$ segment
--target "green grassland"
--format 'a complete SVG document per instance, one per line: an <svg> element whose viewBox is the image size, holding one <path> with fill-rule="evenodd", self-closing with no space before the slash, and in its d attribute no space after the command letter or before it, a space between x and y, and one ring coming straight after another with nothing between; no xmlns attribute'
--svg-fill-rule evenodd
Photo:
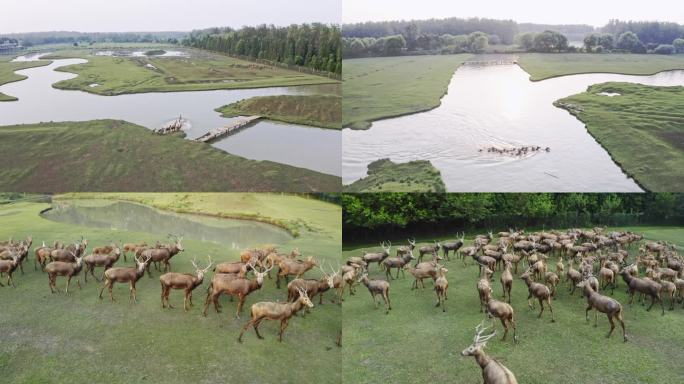
<svg viewBox="0 0 684 384"><path fill-rule="evenodd" d="M684 69L684 55L627 54L558 54L524 53L519 55L518 64L529 74L531 80L536 81L566 75L585 73L614 73L632 75L651 75L665 70Z"/></svg>
<svg viewBox="0 0 684 384"><path fill-rule="evenodd" d="M371 125L371 121L429 110L440 105L440 99L446 94L449 82L454 72L470 55L461 54L457 55L423 56L371 58L344 60L343 85L344 98L342 105L343 117L341 126L359 129L368 129Z"/></svg>
<svg viewBox="0 0 684 384"><path fill-rule="evenodd" d="M388 159L381 159L373 162L368 165L368 176L358 180L348 185L343 186L344 192L381 192L385 191L400 192L445 192L445 187L439 171L428 161L424 161L420 160L397 164Z"/></svg>
<svg viewBox="0 0 684 384"><path fill-rule="evenodd" d="M598 328L593 328L593 312L590 325L585 322L586 299L579 299L579 292L570 297L566 283L559 284L557 298L553 303L557 323L551 323L548 307L541 319L537 319L539 304L534 311L527 308L527 287L516 275L512 291L519 342L514 344L509 333L508 341L502 342L499 336L488 343L486 352L506 366L515 374L519 383L536 384L551 383L558 384L591 383L618 384L668 383L681 382L684 378L684 348L684 311L681 304L661 317L658 306L648 313L638 302L631 308L627 304L624 282L620 279L613 296L623 304L628 341L624 343L618 328L610 339L604 338L610 326L604 314L599 316ZM448 269L449 291L446 314L434 306L437 301L431 280L425 280L426 289L410 290L413 279L407 272L405 278L391 281L390 296L393 308L387 316L382 309L375 310L370 296L364 285L358 285L356 296L345 296L343 326L344 332L342 382L366 383L482 383L481 371L473 357L463 357L459 354L472 343L475 326L483 320L476 288L477 269L471 259L465 268L461 261L453 258L445 264ZM684 229L671 227L636 227L628 229L644 234L648 240L662 239L682 243ZM378 249L377 245L373 247L346 246L343 257L361 256L364 250ZM494 298L501 299L500 272L496 272L492 285ZM370 276L374 278L385 278L374 263ZM555 270L556 257L549 259L550 270ZM504 330L497 319L496 328L501 336ZM392 239L395 246L406 240ZM432 244L432 239L425 238L423 244ZM467 246L473 238L466 238Z"/></svg>
<svg viewBox="0 0 684 384"><path fill-rule="evenodd" d="M232 104L223 106L216 109L224 117L229 117L251 115L260 115L267 119L289 123L335 129L341 129L341 120L342 116L341 105L341 97L334 95L280 95L278 96L264 96L245 99Z"/></svg>
<svg viewBox="0 0 684 384"><path fill-rule="evenodd" d="M189 57L132 57L98 56L90 54L91 50L79 49L59 50L43 58L83 58L89 62L61 67L56 70L77 74L76 78L60 81L52 86L59 89L79 90L104 95L115 95L131 93L185 91L268 87L279 86L289 86L337 83L335 80L241 60L218 54L205 51L187 50ZM91 87L95 82L98 87Z"/></svg>
<svg viewBox="0 0 684 384"><path fill-rule="evenodd" d="M2 56L0 59L0 85L12 82L19 81L26 79L26 76L16 74L14 72L19 70L47 65L51 63L51 61L43 60L38 61L16 62L9 61L15 57L11 56ZM10 95L7 95L0 92L0 101L15 101L19 99Z"/></svg>
<svg viewBox="0 0 684 384"><path fill-rule="evenodd" d="M265 383L339 382L340 350L334 343L340 328L340 307L328 301L333 295L328 291L324 305L313 308L310 316L292 318L282 343L277 342L278 324L264 321L261 328L265 340L258 340L252 331L246 333L242 345L237 342L238 333L247 320L250 305L258 301L286 300L285 290L276 290L274 281L266 279L263 288L248 297L242 319L234 319L235 304L222 297L223 313L217 314L211 309L206 318L200 314L211 273L206 276L204 284L195 290L194 305L187 314L180 307L183 295L176 290L171 293L170 301L177 309L161 310L158 273L154 271L153 278L143 277L138 284L138 305L128 302L128 286L119 283L114 287L115 303L98 300L100 284L90 279L80 292L74 283L69 295L49 293L47 275L33 269L33 250L24 273L14 273L16 288L1 288L3 309L0 313L0 371L4 381L14 383L61 382L78 383L117 383L148 382L152 383L227 382ZM285 252L298 246L304 255L313 255L321 261L335 261L339 258L341 236L340 207L319 201L292 196L263 195L254 200L249 196L241 196L248 205L245 209L258 211L279 205L279 214L294 220L305 220L319 230L302 232L300 236L277 246ZM19 203L0 207L0 238L34 236L34 244L57 239L69 241L84 235L92 246L107 244L113 237L127 241L154 241L159 239L150 234L82 227L43 219L38 214L47 204ZM202 260L208 254L218 261L239 259L238 250L193 239L184 239L185 251L172 259L173 270L177 272L193 272L190 260L195 256ZM242 211L243 207L223 205L221 199L190 196L190 204L200 201L199 210ZM314 279L322 274L317 270L306 275ZM58 278L58 287L63 289L66 282ZM117 266L128 265L121 259Z"/></svg>
<svg viewBox="0 0 684 384"><path fill-rule="evenodd" d="M146 128L122 121L110 120L97 120L84 122L66 122L8 126L0 127L0 183L6 191L46 192L101 191L270 191L304 192L311 191L339 191L341 182L338 177L268 161L255 161L232 155L202 143L194 142L175 136L153 134Z"/></svg>
<svg viewBox="0 0 684 384"><path fill-rule="evenodd" d="M657 87L628 83L611 83L591 85L586 92L558 100L555 105L564 108L583 122L592 136L605 148L626 173L632 176L645 188L652 191L677 191L684 190L684 124L684 87ZM602 92L619 93L620 96L610 97L597 95Z"/></svg>

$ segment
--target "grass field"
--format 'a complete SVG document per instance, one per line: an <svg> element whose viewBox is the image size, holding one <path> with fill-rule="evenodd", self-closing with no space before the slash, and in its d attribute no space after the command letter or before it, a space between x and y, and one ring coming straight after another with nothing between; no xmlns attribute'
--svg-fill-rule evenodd
<svg viewBox="0 0 684 384"><path fill-rule="evenodd" d="M557 298L553 303L557 323L551 323L548 308L541 319L536 318L539 311L538 302L535 311L527 309L527 286L516 276L512 290L519 342L513 345L510 333L508 341L490 340L485 351L509 368L516 376L519 383L533 384L552 383L557 384L594 383L613 384L674 383L684 381L684 348L684 310L681 304L676 305L676 309L661 316L659 308L648 312L639 303L630 308L627 304L624 281L620 280L613 297L623 304L628 340L625 344L617 329L610 340L604 337L610 326L604 314L599 317L598 329L589 324L583 318L587 299L580 299L578 291L573 298L567 292L567 285L560 283ZM411 291L411 275L391 282L390 297L393 309L387 316L382 309L375 310L370 296L363 284L357 287L357 296L345 296L343 326L344 332L342 382L366 383L482 383L481 371L473 357L462 357L459 353L471 344L475 326L483 320L476 288L477 270L471 259L465 268L461 261L453 258L446 265L448 269L449 291L446 313L435 307L436 298L431 281L426 280L426 290ZM649 240L662 239L681 243L684 238L684 228L664 227L636 227L627 229L642 233ZM345 245L343 257L361 256L363 250L378 249L377 245L368 247ZM494 298L501 299L500 273L496 272L492 286ZM371 265L371 277L385 277L375 265ZM405 239L391 239L394 246L405 243ZM549 260L550 270L555 270L556 257ZM502 336L502 325L497 321L496 327ZM472 237L467 236L466 245L472 244ZM432 239L422 239L424 244L432 243Z"/></svg>
<svg viewBox="0 0 684 384"><path fill-rule="evenodd" d="M232 155L208 145L187 140L180 137L155 135L146 128L122 121L108 120L97 120L84 122L43 123L0 127L0 161L4 165L0 170L0 183L5 191L46 192L102 191L283 191L291 192L338 191L341 187L341 178L269 161L255 161Z"/></svg>
<svg viewBox="0 0 684 384"><path fill-rule="evenodd" d="M652 191L684 191L684 112L681 107L684 103L684 87L657 87L628 83L604 83L591 86L586 92L559 100L556 105L564 108L586 124L588 130L622 168L627 173L632 176L644 187ZM598 94L603 92L620 94L620 96L609 97Z"/></svg>
<svg viewBox="0 0 684 384"><path fill-rule="evenodd" d="M19 81L26 79L26 76L15 74L14 72L18 70L42 66L50 64L51 62L46 60L25 62L11 62L10 60L14 58L13 56L0 56L0 85L12 82ZM15 101L19 99L10 95L7 95L0 92L0 101Z"/></svg>
<svg viewBox="0 0 684 384"><path fill-rule="evenodd" d="M216 109L224 117L229 117L251 115L260 115L267 119L302 125L334 129L341 129L342 112L341 107L341 97L334 95L309 95L303 96L282 95L278 96L264 96L245 99L232 104L223 106Z"/></svg>
<svg viewBox="0 0 684 384"><path fill-rule="evenodd" d="M341 126L359 129L368 129L371 125L372 121L424 111L437 107L446 92L453 73L470 55L461 54L457 55L423 56L371 58L344 60L343 86L344 97L342 105L343 117Z"/></svg>
<svg viewBox="0 0 684 384"><path fill-rule="evenodd" d="M343 186L344 192L381 192L385 191L400 192L436 192L441 193L445 192L445 187L439 171L428 161L413 161L406 163L397 164L388 159L381 159L368 164L368 176L358 180L348 185Z"/></svg>
<svg viewBox="0 0 684 384"><path fill-rule="evenodd" d="M75 73L77 77L53 84L54 88L86 91L102 95L114 95L136 93L250 88L338 83L335 80L241 60L206 51L186 50L190 57L127 57L97 56L90 53L96 50L76 49L59 50L43 58L84 58L88 63L72 65L58 68L59 71ZM91 87L95 82L98 87Z"/></svg>
<svg viewBox="0 0 684 384"><path fill-rule="evenodd" d="M205 319L200 313L211 274L205 277L205 283L196 289L193 308L186 314L179 307L183 296L177 291L171 293L170 300L178 309L161 310L158 273L151 279L145 276L138 284L138 304L128 303L128 287L117 283L114 294L118 302L98 301L100 284L91 280L80 292L74 283L69 295L49 293L46 274L33 270L33 251L24 275L15 273L16 288L2 288L3 306L0 316L3 330L0 334L0 372L4 381L14 383L61 382L80 383L117 383L148 382L153 383L226 382L265 383L339 382L340 350L334 343L340 328L340 308L326 299L324 306L316 306L309 315L292 319L281 344L277 342L278 324L264 322L261 327L265 340L258 340L253 332L245 334L243 345L237 342L238 332L247 320L250 305L256 301L285 300L285 290L276 290L274 281L266 279L263 288L248 297L242 319L234 319L235 304L222 299L223 313L217 314L211 310ZM264 195L254 199L250 196L231 197L227 206L218 198L206 199L207 195L191 195L189 204L199 203L200 210L225 212L279 208L278 214L291 220L305 220L318 230L302 232L301 236L278 246L287 251L298 246L305 255L313 255L320 260L334 261L339 258L341 236L340 207L319 201L292 196ZM42 219L38 214L47 204L20 203L0 207L0 238L21 237L31 234L37 243L59 239L69 241L84 235L92 245L107 243L114 236L133 241L157 241L151 234L87 228ZM173 271L192 272L190 261L194 255L200 259L209 253L217 260L235 260L240 252L213 243L184 239L185 251L173 259ZM58 277L58 287L63 289L65 282ZM312 271L310 277L318 277L321 271ZM244 208L235 204L240 200L247 204Z"/></svg>
<svg viewBox="0 0 684 384"><path fill-rule="evenodd" d="M684 55L629 54L554 54L524 53L519 55L518 63L530 76L530 80L537 81L559 76L584 73L613 73L633 75L651 75L665 70L684 69Z"/></svg>

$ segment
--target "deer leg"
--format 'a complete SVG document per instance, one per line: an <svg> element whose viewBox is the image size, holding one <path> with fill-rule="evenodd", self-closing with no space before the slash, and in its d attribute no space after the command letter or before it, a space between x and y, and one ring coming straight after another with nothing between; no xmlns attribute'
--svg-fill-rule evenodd
<svg viewBox="0 0 684 384"><path fill-rule="evenodd" d="M531 302L532 295L531 291L528 295L527 302L528 300L528 306L530 309L534 309L534 306L532 300Z"/></svg>
<svg viewBox="0 0 684 384"><path fill-rule="evenodd" d="M65 293L68 294L68 290L70 285L71 277L72 276L68 276L67 278L67 282L66 286Z"/></svg>
<svg viewBox="0 0 684 384"><path fill-rule="evenodd" d="M111 302L113 302L116 300L113 297L113 282L110 282L108 279L108 290L110 297Z"/></svg>
<svg viewBox="0 0 684 384"><path fill-rule="evenodd" d="M137 303L137 294L136 296L137 291L135 285L135 284L132 280L130 290L130 295L131 293L134 303L138 304Z"/></svg>
<svg viewBox="0 0 684 384"><path fill-rule="evenodd" d="M615 325L612 314L607 314L608 319L610 323L611 328L606 336L606 338L609 338L612 334L614 330L615 326Z"/></svg>
<svg viewBox="0 0 684 384"><path fill-rule="evenodd" d="M149 279L150 278L152 278L151 269L150 264L152 264L152 263L148 263L146 267L146 271L147 271Z"/></svg>
<svg viewBox="0 0 684 384"><path fill-rule="evenodd" d="M245 324L240 333L238 339L238 340L241 344L244 332L248 329L250 325L253 325L255 330L257 334L257 336L259 336L258 332L257 323L256 325L255 319L251 319L250 321Z"/></svg>
<svg viewBox="0 0 684 384"><path fill-rule="evenodd" d="M597 328L598 326L598 311L599 310L595 311L595 322L594 327Z"/></svg>
<svg viewBox="0 0 684 384"><path fill-rule="evenodd" d="M509 330L506 322L502 316L500 319L500 323L501 322L504 329L504 334L501 340L504 341L505 341Z"/></svg>
<svg viewBox="0 0 684 384"><path fill-rule="evenodd" d="M543 301L540 297L538 300L540 304L541 308L540 312L538 316L538 318L541 318L542 315L545 308L544 309Z"/></svg>
<svg viewBox="0 0 684 384"><path fill-rule="evenodd" d="M547 299L547 301L552 318L551 322L555 323L555 316L553 310L551 300L549 296Z"/></svg>
<svg viewBox="0 0 684 384"><path fill-rule="evenodd" d="M207 297L206 297L204 306L203 311L203 316L205 316L205 318L207 314L207 310L210 300L211 292L207 292Z"/></svg>
<svg viewBox="0 0 684 384"><path fill-rule="evenodd" d="M592 308L592 306L593 305L589 304L586 309L585 312L585 317L587 324L590 321L588 315L589 312Z"/></svg>
<svg viewBox="0 0 684 384"><path fill-rule="evenodd" d="M279 336L279 342L282 342L282 338L284 331L287 326L287 319L282 319L284 320L281 320Z"/></svg>
<svg viewBox="0 0 684 384"><path fill-rule="evenodd" d="M49 276L49 286L51 290L51 293L55 293L53 289L52 280ZM4 286L0 281L0 286L1 286L5 287Z"/></svg>
<svg viewBox="0 0 684 384"><path fill-rule="evenodd" d="M240 316L239 315L241 311L243 305L246 298L246 296L244 295L239 295L238 298L239 300L237 305L236 314L236 318L240 320Z"/></svg>
<svg viewBox="0 0 684 384"><path fill-rule="evenodd" d="M623 341L626 342L627 340L624 322L622 316L622 309L620 309L620 310L616 315L615 317L617 318L621 325L623 336Z"/></svg>
<svg viewBox="0 0 684 384"><path fill-rule="evenodd" d="M647 310L648 311L650 311L654 304L656 300L656 298L653 294L653 296L651 296L651 303Z"/></svg>
<svg viewBox="0 0 684 384"><path fill-rule="evenodd" d="M80 291L82 288L80 282L80 276L77 276L77 284L79 288Z"/></svg>
<svg viewBox="0 0 684 384"><path fill-rule="evenodd" d="M657 298L660 303L662 312L661 313L662 316L666 315L665 314L663 301L661 296L659 295L657 295Z"/></svg>

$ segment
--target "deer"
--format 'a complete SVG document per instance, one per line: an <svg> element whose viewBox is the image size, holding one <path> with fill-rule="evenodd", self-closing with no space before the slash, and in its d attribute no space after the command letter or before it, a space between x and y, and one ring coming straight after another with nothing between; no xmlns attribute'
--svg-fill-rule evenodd
<svg viewBox="0 0 684 384"><path fill-rule="evenodd" d="M362 282L367 288L372 297L376 310L378 307L378 303L376 300L376 295L380 295L383 299L387 307L385 313L388 314L391 309L391 305L389 297L389 292L390 284L388 281L384 280L369 279L367 273L363 273L357 281L358 282Z"/></svg>
<svg viewBox="0 0 684 384"><path fill-rule="evenodd" d="M314 256L309 256L307 259L302 261L298 260L293 260L287 259L283 260L278 264L279 270L277 277L276 285L279 290L280 286L280 282L281 276L285 278L286 283L289 283L289 276L293 274L296 278L300 278L303 274L319 264L313 257Z"/></svg>
<svg viewBox="0 0 684 384"><path fill-rule="evenodd" d="M461 352L462 356L473 356L481 368L484 384L518 384L517 380L512 372L502 364L496 360L488 356L484 351L487 341L496 336L496 331L487 335L483 335L487 328L484 328L483 322L475 328L476 333L472 344Z"/></svg>
<svg viewBox="0 0 684 384"><path fill-rule="evenodd" d="M242 262L248 262L256 257L257 259L257 264L261 266L265 259L269 254L278 252L277 251L274 245L270 245L264 247L260 249L251 249L245 250L240 253L240 258ZM299 255L298 249L296 255Z"/></svg>
<svg viewBox="0 0 684 384"><path fill-rule="evenodd" d="M42 246L35 249L34 270L35 272L37 269L37 265L40 265L41 271L45 272L44 271L47 261L50 257L51 252L56 248L46 246L44 242Z"/></svg>
<svg viewBox="0 0 684 384"><path fill-rule="evenodd" d="M480 303L480 313L484 312L483 308L486 306L486 299L487 295L491 294L492 290L490 284L490 280L493 273L493 270L486 266L481 265L481 277L478 281L476 285L478 292Z"/></svg>
<svg viewBox="0 0 684 384"><path fill-rule="evenodd" d="M213 271L217 274L238 274L240 278L245 276L249 269L253 268L259 260L255 257L248 262L241 262L243 261L235 262L226 262L220 263L216 265ZM272 268L274 268L272 264L270 268ZM269 274L270 270L269 268Z"/></svg>
<svg viewBox="0 0 684 384"><path fill-rule="evenodd" d="M7 285L11 285L14 289L16 287L12 278L12 275L20 263L19 259L20 259L19 255L15 252L12 252L10 260L0 260L0 273L5 273L8 277L7 281ZM0 286L4 286L1 282Z"/></svg>
<svg viewBox="0 0 684 384"><path fill-rule="evenodd" d="M162 309L166 309L167 305L170 310L175 308L170 304L169 299L170 289L184 289L184 303L183 307L185 312L188 313L188 301L191 307L192 305L192 291L203 283L204 275L210 268L213 265L211 257L208 257L208 265L204 268L199 267L196 262L196 257L191 262L195 270L195 275L170 272L161 275L159 279L161 284L161 299Z"/></svg>
<svg viewBox="0 0 684 384"><path fill-rule="evenodd" d="M391 280L394 279L391 274L391 270L395 268L397 269L396 278L399 279L399 273L401 270L402 276L406 277L403 270L405 266L409 264L411 260L415 259L412 250L407 251L409 252L403 254L402 256L398 256L393 258L388 258L383 261L383 268L384 266L386 276Z"/></svg>
<svg viewBox="0 0 684 384"><path fill-rule="evenodd" d="M308 295L311 299L315 299L315 295L319 295L319 305L323 305L323 293L335 286L334 279L334 275L327 274L323 269L319 267L324 274L322 278L318 280L312 279L295 279L288 284L288 301L296 300L297 296L297 289L306 289Z"/></svg>
<svg viewBox="0 0 684 384"><path fill-rule="evenodd" d="M531 299L533 297L537 298L540 304L541 308L538 318L541 318L544 310L544 301L546 301L549 307L551 314L551 322L555 322L555 318L551 302L551 291L546 285L533 281L530 274L531 271L528 269L520 278L524 281L528 287L529 294L527 299L529 308L534 310L534 305Z"/></svg>
<svg viewBox="0 0 684 384"><path fill-rule="evenodd" d="M434 289L436 293L438 301L437 302L436 307L442 306L443 312L446 312L446 306L445 302L448 298L448 281L446 275L447 269L442 267L438 270L439 277L435 281L435 285Z"/></svg>
<svg viewBox="0 0 684 384"><path fill-rule="evenodd" d="M345 285L349 287L350 295L355 295L354 283L356 283L357 277L359 271L363 268L355 264L351 265L352 266L346 265L341 267L343 284L339 293L340 300L343 301L343 297Z"/></svg>
<svg viewBox="0 0 684 384"><path fill-rule="evenodd" d="M80 277L78 277L82 269L83 263L83 255L75 255L72 251L72 255L75 259L74 263L70 262L54 261L50 263L45 267L45 271L48 273L49 281L49 286L52 293L55 293L56 287L56 276L63 276L67 278L67 282L65 292L67 295L71 279L75 276L77 276L77 284L80 290L81 288L80 281ZM58 289L56 293L60 293Z"/></svg>
<svg viewBox="0 0 684 384"><path fill-rule="evenodd" d="M560 280L559 276L555 273L550 271L545 273L544 278L545 283L550 287L551 291L551 295L552 299L555 299L555 297L557 289L557 285L559 284Z"/></svg>
<svg viewBox="0 0 684 384"><path fill-rule="evenodd" d="M610 283L611 291L611 296L614 292L615 284L615 275L612 269L606 267L607 260L604 259L602 262L601 267L599 271L599 278L601 285L601 290L605 290Z"/></svg>
<svg viewBox="0 0 684 384"><path fill-rule="evenodd" d="M369 270L371 263L376 263L380 269L382 263L385 259L389 257L390 253L391 246L391 242L387 243L383 242L380 244L383 249L383 252L378 252L368 253L364 252L362 259L367 265L367 270Z"/></svg>
<svg viewBox="0 0 684 384"><path fill-rule="evenodd" d="M140 243L124 243L123 246L123 251L124 261L128 262L127 261L127 254L128 252L132 252L135 256L141 248L145 248L148 246L147 242L142 242Z"/></svg>
<svg viewBox="0 0 684 384"><path fill-rule="evenodd" d="M447 261L450 261L449 256L449 251L453 251L454 256L456 256L458 250L463 246L464 242L464 232L458 239L454 240L448 240L442 243L442 249L445 257Z"/></svg>
<svg viewBox="0 0 684 384"><path fill-rule="evenodd" d="M136 264L135 267L116 267L108 269L104 273L104 279L105 281L99 295L99 299L102 300L102 293L106 287L108 290L111 302L115 301L112 290L115 283L130 283L129 301L132 300L137 304L137 294L136 283L144 274L149 262L151 261L151 257L147 255L134 256Z"/></svg>
<svg viewBox="0 0 684 384"><path fill-rule="evenodd" d="M402 268L408 270L410 274L414 277L414 281L412 285L412 290L418 289L418 284L420 281L420 284L423 289L425 288L423 279L427 278L431 278L436 275L437 269L442 267L438 265L434 267L426 269L419 269L411 266L408 264Z"/></svg>
<svg viewBox="0 0 684 384"><path fill-rule="evenodd" d="M18 245L6 248L4 251L0 252L0 260L12 260L12 253L16 253L18 257L18 267L20 268L22 275L24 274L23 263L26 258L28 254L30 245L27 241L21 241Z"/></svg>
<svg viewBox="0 0 684 384"><path fill-rule="evenodd" d="M573 261L571 258L568 263L568 269L566 275L566 279L565 281L570 283L570 287L568 290L572 296L574 294L576 286L582 279L582 274L578 271L573 268Z"/></svg>
<svg viewBox="0 0 684 384"><path fill-rule="evenodd" d="M87 276L89 272L99 283L102 279L98 279L94 274L94 267L104 267L103 276L105 271L113 267L113 266L119 259L120 253L118 248L113 248L110 253L94 253L83 258L86 268L84 279L87 284ZM104 252L102 249L100 252Z"/></svg>
<svg viewBox="0 0 684 384"><path fill-rule="evenodd" d="M400 257L414 250L416 245L415 240L407 239L409 245L405 245L397 247L396 257Z"/></svg>
<svg viewBox="0 0 684 384"><path fill-rule="evenodd" d="M615 327L615 320L619 321L621 325L623 333L623 339L625 343L627 340L625 329L625 325L622 316L622 305L616 300L607 296L602 295L595 291L586 279L578 283L578 288L583 289L584 294L587 298L587 303L588 305L585 311L585 317L587 322L589 322L589 311L595 308L595 322L594 327L598 327L598 312L605 313L607 316L611 326L610 330L606 336L608 339L612 334Z"/></svg>
<svg viewBox="0 0 684 384"><path fill-rule="evenodd" d="M171 258L179 253L184 251L182 244L183 237L177 237L173 236L174 243L168 246L164 246L157 248L148 248L140 251L140 255L150 259L146 266L147 272L149 277L152 278L150 263L164 263L164 268L163 272L171 271L171 266L170 262Z"/></svg>
<svg viewBox="0 0 684 384"><path fill-rule="evenodd" d="M630 274L631 265L624 268L619 272L628 287L628 292L630 296L629 304L632 305L635 293L637 292L645 294L651 297L651 303L647 310L650 311L657 300L661 306L661 315L665 315L664 306L661 297L661 285L654 281L635 277Z"/></svg>
<svg viewBox="0 0 684 384"><path fill-rule="evenodd" d="M241 344L244 332L251 326L253 326L256 334L259 339L263 339L258 330L260 323L264 320L280 320L279 342L282 342L283 334L288 325L289 320L299 311L304 307L313 308L314 305L304 290L299 290L299 297L295 302L291 303L269 302L260 302L256 303L251 306L251 319L241 330L238 340Z"/></svg>
<svg viewBox="0 0 684 384"><path fill-rule="evenodd" d="M206 316L206 312L210 301L214 303L216 313L220 312L218 308L218 298L223 293L229 296L234 296L238 298L238 302L236 310L236 318L240 320L240 314L245 301L249 294L261 288L265 277L270 269L259 272L252 263L252 269L256 276L254 280L239 277L220 280L213 280L207 295L204 306L203 315Z"/></svg>
<svg viewBox="0 0 684 384"><path fill-rule="evenodd" d="M419 253L418 262L422 261L424 254L429 254L436 255L441 248L441 243L440 245L439 241L434 240L434 245L425 245L420 247L419 249Z"/></svg>
<svg viewBox="0 0 684 384"><path fill-rule="evenodd" d="M511 293L513 281L513 276L511 272L511 268L512 266L510 262L506 261L504 263L504 269L500 277L500 281L502 286L503 294L503 299L506 300L506 293L508 293L508 303L512 302L511 301Z"/></svg>
<svg viewBox="0 0 684 384"><path fill-rule="evenodd" d="M53 250L50 254L50 259L53 261L70 262L74 262L77 257L80 257L84 254L87 247L87 240L83 239L81 242L76 242L64 248L57 248Z"/></svg>
<svg viewBox="0 0 684 384"><path fill-rule="evenodd" d="M265 267L272 268L278 265L282 260L289 259L293 260L301 255L298 248L296 248L289 254L281 254L276 252L272 252L267 255L265 259ZM272 280L271 274L269 269L268 278Z"/></svg>
<svg viewBox="0 0 684 384"><path fill-rule="evenodd" d="M111 244L107 246L95 247L92 252L92 254L109 254L113 252L118 254L120 257L121 251L117 243L112 242Z"/></svg>
<svg viewBox="0 0 684 384"><path fill-rule="evenodd" d="M514 317L514 311L511 305L507 303L493 299L491 294L488 294L486 298L486 313L488 318L499 318L505 330L501 341L505 340L509 331L509 324L513 329L513 339L515 343L517 341L516 330L516 325Z"/></svg>

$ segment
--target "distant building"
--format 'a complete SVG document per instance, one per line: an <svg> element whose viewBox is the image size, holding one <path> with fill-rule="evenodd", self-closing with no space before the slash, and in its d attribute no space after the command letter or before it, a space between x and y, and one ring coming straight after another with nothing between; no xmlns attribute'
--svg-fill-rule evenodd
<svg viewBox="0 0 684 384"><path fill-rule="evenodd" d="M2 39L4 40L0 40L0 55L6 55L15 53L23 49L19 41L12 39Z"/></svg>

